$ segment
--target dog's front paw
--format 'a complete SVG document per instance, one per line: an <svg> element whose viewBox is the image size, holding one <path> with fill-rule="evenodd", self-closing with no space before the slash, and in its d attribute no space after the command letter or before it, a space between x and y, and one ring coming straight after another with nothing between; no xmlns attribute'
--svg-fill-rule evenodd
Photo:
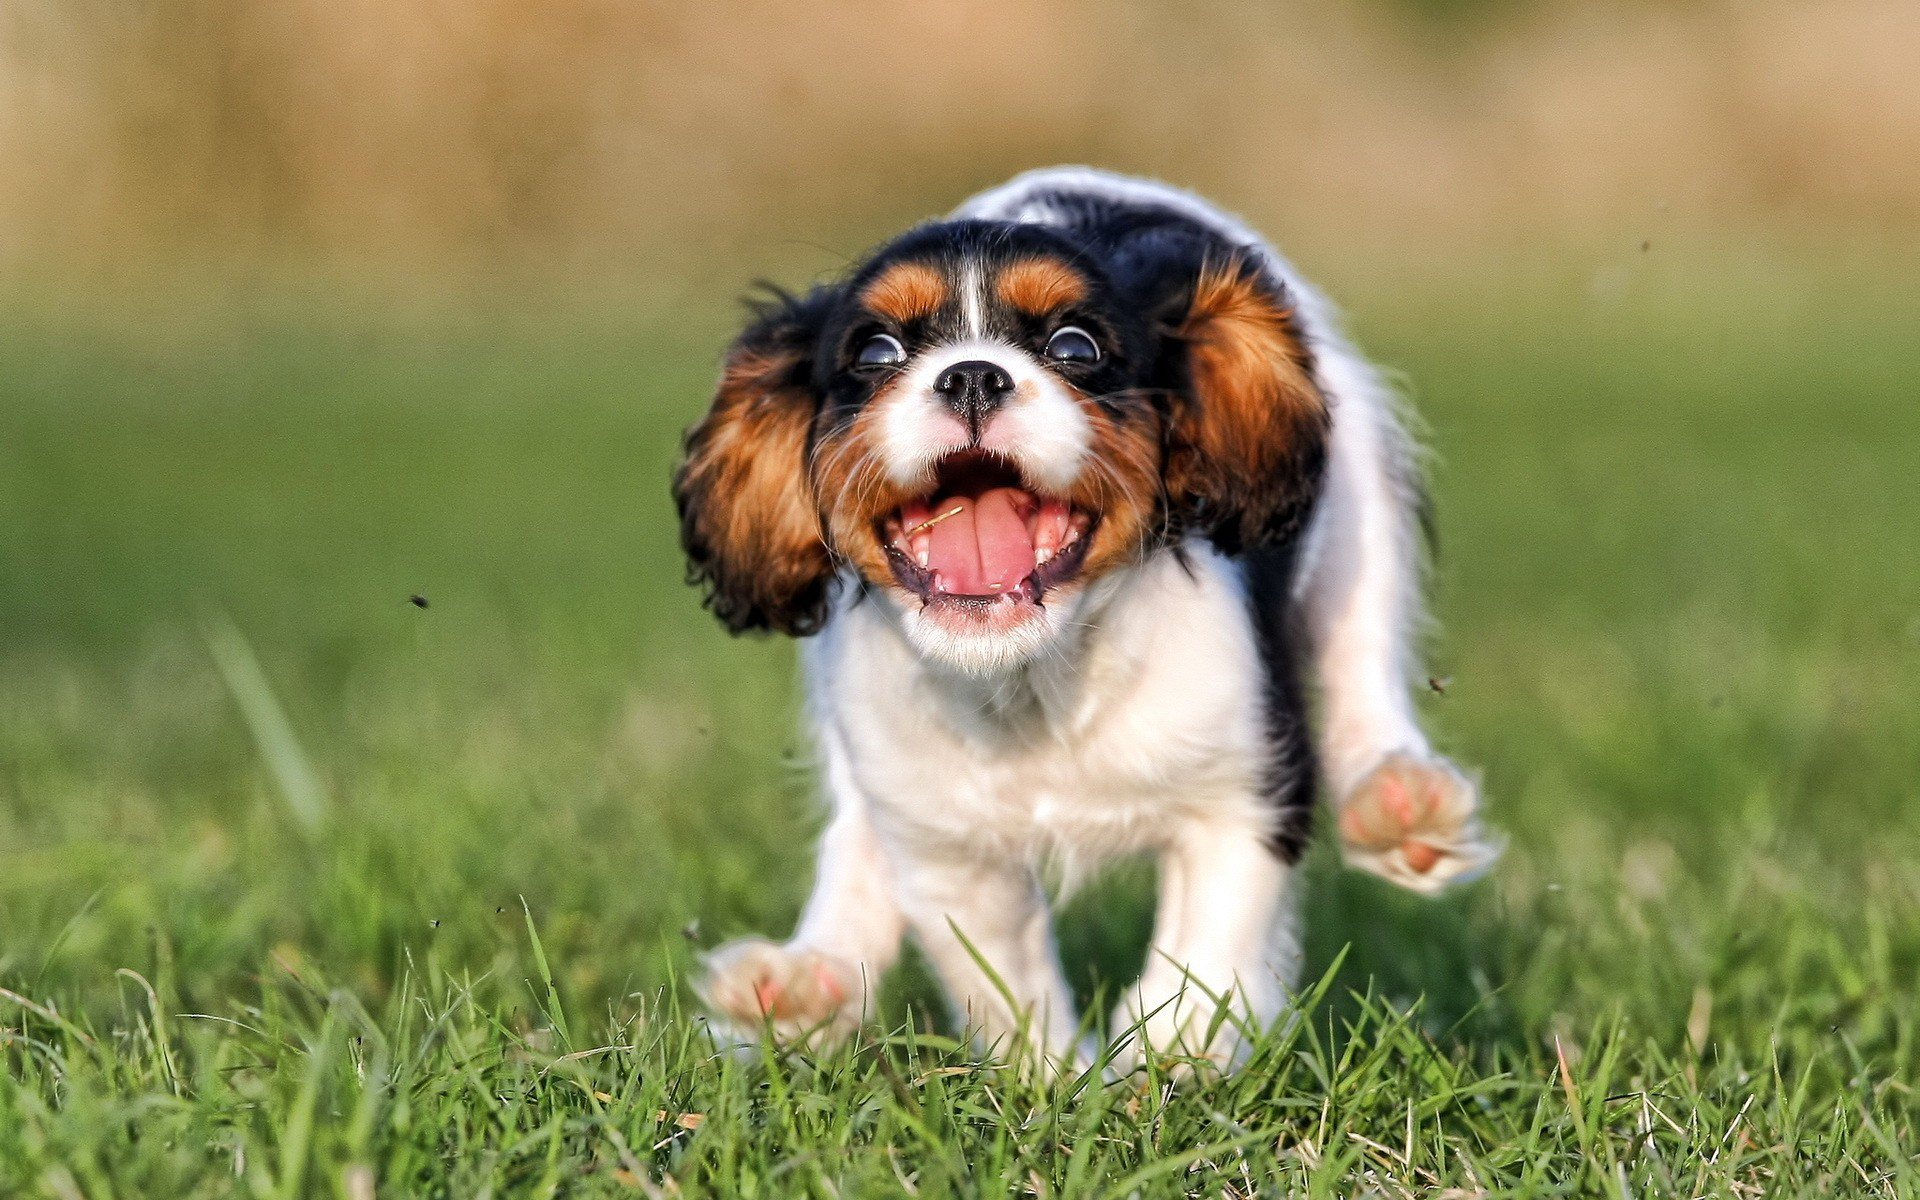
<svg viewBox="0 0 1920 1200"><path fill-rule="evenodd" d="M1356 785L1339 806L1338 828L1343 856L1348 863L1412 890L1432 895L1451 883L1469 880L1488 869L1502 849L1479 825L1477 787L1463 774L1443 758L1422 759L1398 752L1388 757Z"/></svg>
<svg viewBox="0 0 1920 1200"><path fill-rule="evenodd" d="M867 984L856 964L807 947L753 939L731 943L714 950L706 959L706 973L699 989L708 1006L738 1034L752 1036L765 1026L783 1043L800 1041L811 1034L833 1042L852 1032L862 1019Z"/></svg>

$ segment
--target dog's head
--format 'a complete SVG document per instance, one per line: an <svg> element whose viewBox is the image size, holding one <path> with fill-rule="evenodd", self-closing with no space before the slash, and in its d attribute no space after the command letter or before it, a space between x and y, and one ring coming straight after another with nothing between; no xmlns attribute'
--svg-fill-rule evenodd
<svg viewBox="0 0 1920 1200"><path fill-rule="evenodd" d="M881 249L841 281L763 304L729 352L711 411L690 431L674 487L692 579L706 586L709 606L730 629L813 633L825 619L836 579L849 578L895 611L918 653L968 671L988 672L1028 662L1062 636L1091 583L1193 533L1208 537L1226 551L1283 543L1298 533L1319 487L1329 417L1287 294L1259 257L1186 226L1151 226L1092 245L1045 226L960 220L919 227Z"/></svg>

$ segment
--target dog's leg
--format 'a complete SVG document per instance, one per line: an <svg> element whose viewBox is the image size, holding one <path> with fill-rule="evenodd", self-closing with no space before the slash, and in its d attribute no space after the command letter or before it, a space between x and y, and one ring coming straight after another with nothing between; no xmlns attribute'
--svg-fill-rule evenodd
<svg viewBox="0 0 1920 1200"><path fill-rule="evenodd" d="M1336 403L1326 481L1303 563L1302 594L1323 706L1320 760L1338 811L1341 845L1347 861L1416 891L1431 892L1484 870L1499 852L1478 823L1478 792L1470 778L1432 750L1418 722L1413 697L1418 677L1415 638L1420 617L1420 561L1416 490L1408 440L1396 421L1386 390L1367 365L1345 347L1329 346L1319 367Z"/></svg>
<svg viewBox="0 0 1920 1200"><path fill-rule="evenodd" d="M831 1041L845 1036L870 1014L883 974L897 960L904 924L887 859L869 817L866 800L854 782L836 739L826 738L826 784L833 801L834 815L820 843L815 884L793 938L783 944L753 938L723 945L709 956L702 994L735 1034L752 1037L767 1023L779 1041L793 1041L813 1031Z"/></svg>
<svg viewBox="0 0 1920 1200"><path fill-rule="evenodd" d="M902 890L902 900L917 938L945 988L957 1021L965 1025L981 1043L1015 1055L1034 1049L1043 1053L1048 1070L1072 1060L1077 1029L1071 998L1059 968L1046 897L1036 875L1027 865L993 862L956 852L953 856L917 856L902 873L911 877Z"/></svg>
<svg viewBox="0 0 1920 1200"><path fill-rule="evenodd" d="M1145 969L1113 1018L1116 1035L1138 1025L1126 1057L1138 1062L1143 1040L1158 1052L1209 1059L1224 1068L1235 1063L1247 1032L1263 1030L1284 1012L1299 971L1300 947L1291 868L1272 851L1256 821L1225 821L1189 824L1160 855L1158 907Z"/></svg>

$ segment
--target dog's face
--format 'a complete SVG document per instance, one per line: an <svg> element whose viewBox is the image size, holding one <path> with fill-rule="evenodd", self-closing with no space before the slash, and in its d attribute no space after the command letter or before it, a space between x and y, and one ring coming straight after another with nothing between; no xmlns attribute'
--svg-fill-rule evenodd
<svg viewBox="0 0 1920 1200"><path fill-rule="evenodd" d="M1230 550L1292 538L1317 490L1328 418L1284 296L1255 260L1189 236L1142 236L1132 243L1086 246L1043 226L959 221L921 227L883 248L842 281L764 307L731 351L711 413L691 432L675 487L692 574L729 628L811 633L824 618L834 577L844 571L897 613L903 633L924 657L987 674L1032 660L1065 634L1090 583L1189 533L1205 533Z"/></svg>

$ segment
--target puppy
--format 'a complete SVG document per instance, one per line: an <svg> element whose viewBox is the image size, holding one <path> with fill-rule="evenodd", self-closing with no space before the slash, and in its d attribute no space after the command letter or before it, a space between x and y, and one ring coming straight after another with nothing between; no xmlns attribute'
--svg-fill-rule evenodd
<svg viewBox="0 0 1920 1200"><path fill-rule="evenodd" d="M1325 775L1347 860L1423 893L1476 874L1493 859L1470 780L1429 747L1412 705L1420 563L1413 451L1380 378L1344 341L1331 310L1254 232L1194 196L1162 185L1078 167L1029 172L882 247L838 281L764 303L729 352L710 412L689 432L674 488L691 575L726 628L802 636L808 708L831 808L811 897L791 940L734 942L710 957L703 995L735 1030L840 1037L860 1023L909 930L933 964L960 1017L983 1043L1019 1038L1057 1062L1086 1051L1057 960L1039 868L1050 861L1074 877L1117 855L1156 855L1160 893L1146 968L1114 1019L1158 1050L1232 1064L1247 1035L1284 1013L1301 961L1292 870L1307 840L1318 773ZM1301 673L1319 685L1317 756Z"/></svg>

